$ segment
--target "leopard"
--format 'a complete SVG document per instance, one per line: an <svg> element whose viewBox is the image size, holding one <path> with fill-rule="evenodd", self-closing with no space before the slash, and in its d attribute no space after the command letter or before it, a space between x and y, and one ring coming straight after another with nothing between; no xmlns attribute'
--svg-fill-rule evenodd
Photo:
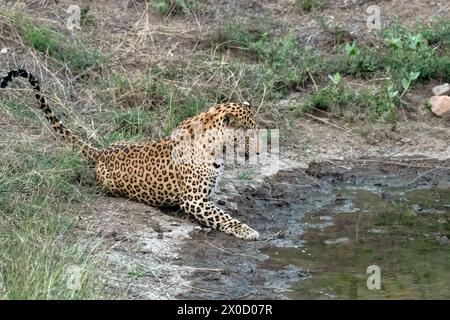
<svg viewBox="0 0 450 320"><path fill-rule="evenodd" d="M32 88L40 109L59 138L75 147L83 157L95 164L95 175L99 185L103 187L108 195L124 197L156 207L179 207L201 225L245 240L259 240L259 232L224 211L212 200L225 167L224 155L228 147L232 149L243 136L240 132L255 132L260 128L258 116L249 103L227 102L215 104L205 111L184 120L166 137L145 142L116 142L103 148L87 141L66 126L50 107L38 81L32 73L24 69L12 69L0 81L0 88L5 89L17 76L26 79ZM245 136L244 154L248 160L249 149L248 136Z"/></svg>

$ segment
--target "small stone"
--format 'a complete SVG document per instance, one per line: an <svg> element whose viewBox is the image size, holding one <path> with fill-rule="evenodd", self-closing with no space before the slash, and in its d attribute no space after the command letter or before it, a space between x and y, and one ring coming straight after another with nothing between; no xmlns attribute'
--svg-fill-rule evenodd
<svg viewBox="0 0 450 320"><path fill-rule="evenodd" d="M450 85L447 83L440 85L433 88L432 90L435 96L440 96L445 95L449 93L450 93Z"/></svg>
<svg viewBox="0 0 450 320"><path fill-rule="evenodd" d="M378 234L384 233L384 229L380 228L372 228L368 230L369 233Z"/></svg>
<svg viewBox="0 0 450 320"><path fill-rule="evenodd" d="M442 245L447 245L449 242L449 240L447 236L438 236L437 239L440 243Z"/></svg>
<svg viewBox="0 0 450 320"><path fill-rule="evenodd" d="M432 112L438 116L445 118L446 118L450 117L450 97L448 96L434 96L430 98L430 102L432 106L431 108Z"/></svg>
<svg viewBox="0 0 450 320"><path fill-rule="evenodd" d="M350 241L351 240L345 237L341 238L335 239L324 240L325 244L329 245L334 244L334 245L338 244L342 244L346 243Z"/></svg>

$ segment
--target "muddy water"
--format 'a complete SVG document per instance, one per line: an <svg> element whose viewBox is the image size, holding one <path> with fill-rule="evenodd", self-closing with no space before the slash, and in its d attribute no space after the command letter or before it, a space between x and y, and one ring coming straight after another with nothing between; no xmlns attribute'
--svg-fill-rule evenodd
<svg viewBox="0 0 450 320"><path fill-rule="evenodd" d="M215 232L208 234L200 232L193 235L194 240L185 248L186 256L179 262L201 269L191 278L192 290L185 294L183 298L240 298L341 299L450 298L450 182L449 163L435 162L402 162L378 161L368 162L312 164L308 169L282 172L266 180L261 187L254 189L242 185L239 189L239 195L233 199L240 210L234 215L261 231L262 240L257 242L246 242ZM367 286L367 268L374 265L380 269L380 289L369 290Z"/></svg>
<svg viewBox="0 0 450 320"><path fill-rule="evenodd" d="M305 241L304 247L296 249L269 248L265 250L271 257L264 265L272 267L280 267L291 264L307 268L312 276L306 281L301 281L292 286L289 298L339 298L358 299L381 298L450 298L450 249L448 242L450 215L450 190L433 187L425 190L411 191L405 188L394 188L386 192L356 188L340 188L333 191L332 196L339 200L315 212L302 221L305 226L305 231L302 237ZM368 273L367 268L372 265L378 266L380 271L380 291L376 287L369 290L367 286Z"/></svg>

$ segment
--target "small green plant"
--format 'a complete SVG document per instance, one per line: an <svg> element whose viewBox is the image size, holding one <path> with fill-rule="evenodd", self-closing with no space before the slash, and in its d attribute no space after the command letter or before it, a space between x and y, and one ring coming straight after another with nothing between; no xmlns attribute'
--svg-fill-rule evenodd
<svg viewBox="0 0 450 320"><path fill-rule="evenodd" d="M333 76L328 75L330 76L328 76L331 81L332 81L333 85L333 86L337 87L341 82L342 80L342 75L341 77L340 73L337 73Z"/></svg>
<svg viewBox="0 0 450 320"><path fill-rule="evenodd" d="M237 176L238 180L242 182L243 181L247 181L251 179L252 175L249 171L243 171L239 172Z"/></svg>
<svg viewBox="0 0 450 320"><path fill-rule="evenodd" d="M308 112L313 109L317 109L327 111L331 110L335 106L344 101L346 94L342 85L341 84L342 79L341 74L337 73L333 76L329 75L328 77L331 82L326 86L313 94L299 109L303 112Z"/></svg>
<svg viewBox="0 0 450 320"><path fill-rule="evenodd" d="M399 98L403 97L407 92L410 88L413 81L417 80L420 75L420 72L410 72L407 78L402 78L401 84L402 84L403 91Z"/></svg>
<svg viewBox="0 0 450 320"><path fill-rule="evenodd" d="M422 41L423 40L423 36L420 34L407 34L406 39L407 43L409 48L415 50L418 48Z"/></svg>
<svg viewBox="0 0 450 320"><path fill-rule="evenodd" d="M430 110L432 106L431 102L427 99L428 100L425 100L423 104L425 109Z"/></svg>
<svg viewBox="0 0 450 320"><path fill-rule="evenodd" d="M398 102L400 100L399 96L399 92L393 84L389 84L386 88L384 93L381 97L385 98L379 100L376 107L377 113L381 118L393 120L395 118Z"/></svg>
<svg viewBox="0 0 450 320"><path fill-rule="evenodd" d="M403 43L401 38L396 36L393 36L389 38L388 37L387 41L389 48L396 50L401 49L403 47Z"/></svg>
<svg viewBox="0 0 450 320"><path fill-rule="evenodd" d="M345 51L348 57L349 56L358 56L360 54L360 50L357 46L355 42L351 43L347 43L345 46Z"/></svg>
<svg viewBox="0 0 450 320"><path fill-rule="evenodd" d="M372 74L380 68L376 59L376 53L372 50L359 48L356 43L356 42L345 44L344 50L345 52L345 57L344 59L346 67L346 74L355 74L360 76L365 77Z"/></svg>

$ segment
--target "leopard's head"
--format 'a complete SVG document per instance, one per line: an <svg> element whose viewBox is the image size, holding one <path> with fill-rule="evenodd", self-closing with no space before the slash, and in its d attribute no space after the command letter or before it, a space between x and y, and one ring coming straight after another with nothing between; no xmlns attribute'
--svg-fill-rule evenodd
<svg viewBox="0 0 450 320"><path fill-rule="evenodd" d="M223 142L226 148L232 148L233 152L244 152L244 159L247 160L252 156L259 155L260 149L260 141L259 136L260 130L259 117L249 104L231 104L223 108L218 116L221 118L222 123L222 127L224 130L224 140Z"/></svg>
<svg viewBox="0 0 450 320"><path fill-rule="evenodd" d="M180 124L172 136L190 145L189 151L198 161L215 162L220 158L232 155L242 153L247 160L253 155L259 154L259 131L260 127L258 117L255 111L247 104L229 103L224 103L213 107L195 117L187 119Z"/></svg>

